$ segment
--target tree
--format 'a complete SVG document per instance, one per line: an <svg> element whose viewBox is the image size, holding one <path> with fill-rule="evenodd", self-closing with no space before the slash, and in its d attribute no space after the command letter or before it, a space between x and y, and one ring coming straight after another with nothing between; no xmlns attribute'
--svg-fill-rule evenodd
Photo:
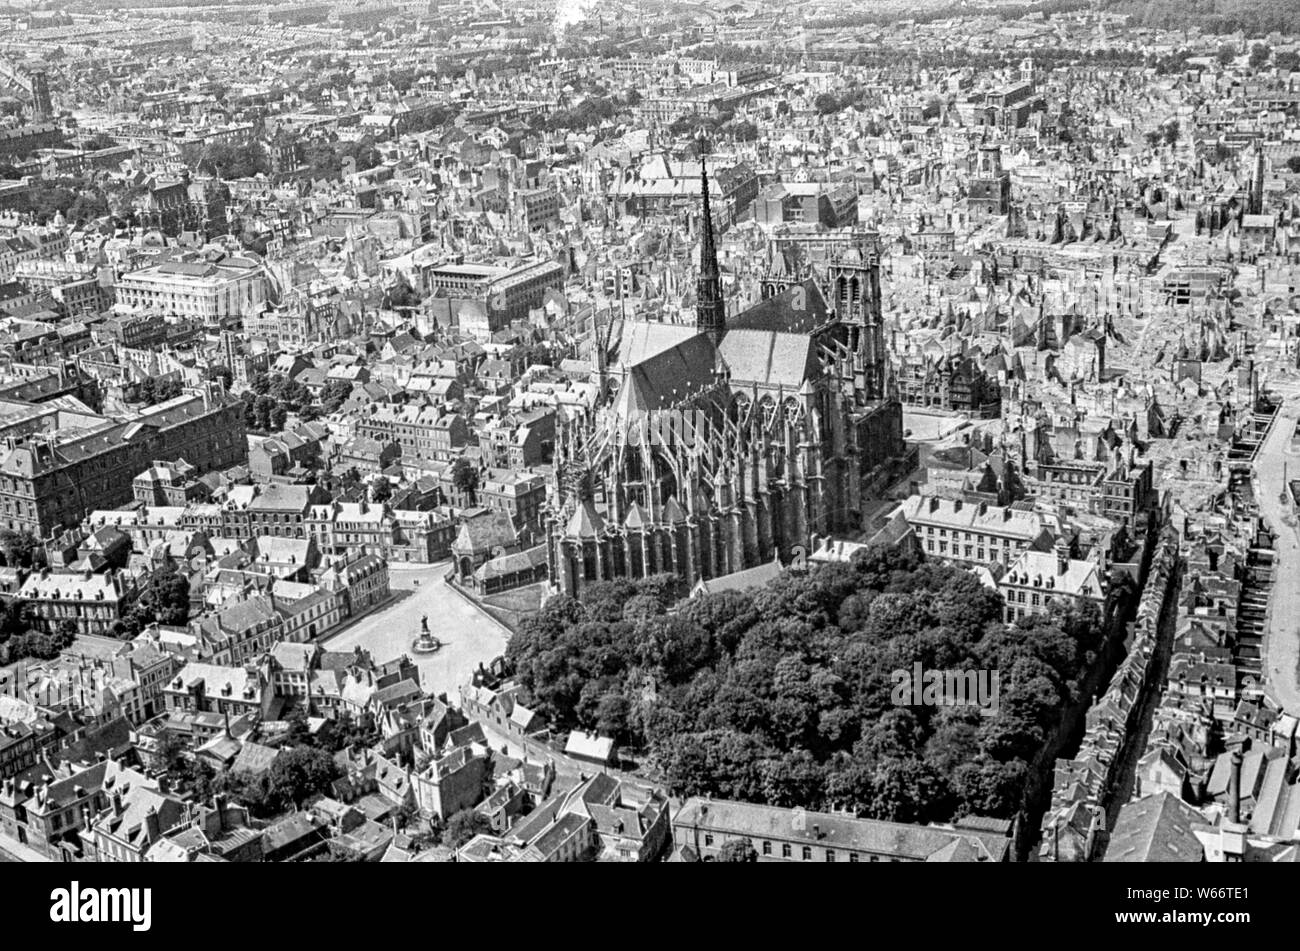
<svg viewBox="0 0 1300 951"><path fill-rule="evenodd" d="M834 95L828 92L817 95L813 102L814 109L821 115L827 115L839 111L842 107L840 100Z"/></svg>
<svg viewBox="0 0 1300 951"><path fill-rule="evenodd" d="M28 601L17 598L4 601L0 608L0 641L7 640L12 637L26 632L31 628Z"/></svg>
<svg viewBox="0 0 1300 951"><path fill-rule="evenodd" d="M1273 53L1271 49L1266 43L1258 42L1252 46L1249 61L1250 68L1257 70L1267 63Z"/></svg>
<svg viewBox="0 0 1300 951"><path fill-rule="evenodd" d="M481 813L471 808L458 811L447 820L446 828L443 834L443 844L452 849L458 849L470 841L476 835L493 831L490 820Z"/></svg>
<svg viewBox="0 0 1300 951"><path fill-rule="evenodd" d="M848 808L859 814L910 821L947 821L960 814L1015 815L1035 757L1059 725L1061 707L1076 698L1081 678L1102 647L1101 616L1089 602L1052 603L1047 613L1011 627L1002 621L1003 602L966 572L904 551L872 547L848 563L786 573L762 588L708 595L673 606L680 587L650 579L600 582L583 586L580 599L556 598L522 624L507 646L506 663L556 729L598 729L658 768L675 795L702 794L811 809ZM910 670L916 662L932 670L1000 670L1002 689L997 712L904 705L893 696L892 670Z"/></svg>
<svg viewBox="0 0 1300 951"><path fill-rule="evenodd" d="M607 736L620 745L626 742L630 717L630 705L627 698L617 693L605 693L597 704L595 728L598 735Z"/></svg>
<svg viewBox="0 0 1300 951"><path fill-rule="evenodd" d="M479 475L478 471L469 460L462 456L457 458L452 467L451 474L454 487L468 496L471 504L476 504L476 494L479 483Z"/></svg>
<svg viewBox="0 0 1300 951"><path fill-rule="evenodd" d="M87 151L96 151L111 148L117 146L117 141L113 138L105 133L97 133L85 140L82 148Z"/></svg>
<svg viewBox="0 0 1300 951"><path fill-rule="evenodd" d="M1234 45L1230 43L1223 43L1218 48L1216 55L1218 62L1223 66L1229 65L1237 57L1237 51Z"/></svg>
<svg viewBox="0 0 1300 951"><path fill-rule="evenodd" d="M344 403L350 398L354 385L348 380L335 379L327 382L321 391L321 405L325 414L330 415L338 411Z"/></svg>
<svg viewBox="0 0 1300 951"><path fill-rule="evenodd" d="M1300 52L1294 51L1280 51L1273 53L1273 62L1276 69L1280 72L1286 73L1300 69Z"/></svg>
<svg viewBox="0 0 1300 951"><path fill-rule="evenodd" d="M270 160L260 143L253 141L242 145L220 143L204 145L202 154L197 156L192 155L190 160L194 162L201 171L214 175L222 179L236 179L252 177L258 174L270 174Z"/></svg>
<svg viewBox="0 0 1300 951"><path fill-rule="evenodd" d="M393 489L390 480L385 476L381 474L376 474L372 479L369 486L369 492L371 501L381 504L388 501L393 496Z"/></svg>
<svg viewBox="0 0 1300 951"><path fill-rule="evenodd" d="M299 746L283 752L274 762L266 778L266 790L269 800L284 809L290 805L301 806L306 799L325 790L339 774L339 769L330 753L310 746Z"/></svg>
<svg viewBox="0 0 1300 951"><path fill-rule="evenodd" d="M36 536L28 530L17 531L10 529L0 530L0 550L3 554L5 564L10 566L30 568L36 563L43 562L44 550Z"/></svg>
<svg viewBox="0 0 1300 951"><path fill-rule="evenodd" d="M154 405L178 397L183 391L183 384L178 378L162 379L148 376L140 385L138 393L141 402L147 405Z"/></svg>
<svg viewBox="0 0 1300 951"><path fill-rule="evenodd" d="M717 862L757 862L758 854L750 839L744 838L729 838L722 844L717 857Z"/></svg>
<svg viewBox="0 0 1300 951"><path fill-rule="evenodd" d="M188 621L190 610L190 585L187 577L169 565L154 572L143 586L135 603L119 623L118 633L124 637L133 637L150 624L183 625Z"/></svg>

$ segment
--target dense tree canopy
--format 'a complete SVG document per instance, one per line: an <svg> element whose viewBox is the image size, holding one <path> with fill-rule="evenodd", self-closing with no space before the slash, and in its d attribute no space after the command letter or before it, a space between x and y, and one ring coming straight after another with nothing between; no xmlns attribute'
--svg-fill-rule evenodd
<svg viewBox="0 0 1300 951"><path fill-rule="evenodd" d="M216 143L203 146L202 152L194 157L196 165L201 172L214 175L222 179L236 179L252 177L258 174L270 174L270 162L264 148L257 141L243 144L230 144Z"/></svg>
<svg viewBox="0 0 1300 951"><path fill-rule="evenodd" d="M343 404L350 398L353 388L353 383L347 380L335 379L327 382L321 392L321 404L323 412L328 415L338 411Z"/></svg>
<svg viewBox="0 0 1300 951"><path fill-rule="evenodd" d="M190 587L188 578L171 566L166 566L151 573L141 589L135 603L116 624L116 633L123 637L133 637L150 624L182 626L188 621L190 610Z"/></svg>
<svg viewBox="0 0 1300 951"><path fill-rule="evenodd" d="M362 171L372 168L379 164L381 158L371 138L364 137L354 143L318 137L307 142L303 149L303 160L310 168L310 174L313 179L336 179L341 177L345 158L355 161L355 171Z"/></svg>
<svg viewBox="0 0 1300 951"><path fill-rule="evenodd" d="M245 422L249 429L266 433L277 432L284 428L289 412L294 412L303 420L313 419L319 414L312 393L307 387L280 374L259 374L250 381L251 393L245 396Z"/></svg>
<svg viewBox="0 0 1300 951"><path fill-rule="evenodd" d="M4 602L0 607L0 666L28 658L49 659L56 657L74 641L77 632L75 624L61 624L55 632L47 633L31 629L31 617L28 602L16 598Z"/></svg>
<svg viewBox="0 0 1300 951"><path fill-rule="evenodd" d="M44 561L44 551L39 540L32 532L24 530L2 529L0 533L0 554L3 558L3 564L11 566L29 568Z"/></svg>
<svg viewBox="0 0 1300 951"><path fill-rule="evenodd" d="M284 751L279 755L266 775L255 778L245 773L226 772L217 777L215 785L218 790L228 792L247 806L255 816L264 818L276 815L292 807L301 807L307 800L327 790L340 771L330 752L314 746L298 745Z"/></svg>
<svg viewBox="0 0 1300 951"><path fill-rule="evenodd" d="M371 478L369 485L369 490L371 501L378 503L383 503L388 501L393 496L393 489L391 481L385 476L381 474L377 474Z"/></svg>
<svg viewBox="0 0 1300 951"><path fill-rule="evenodd" d="M477 834L493 832L491 822L486 816L474 809L464 809L450 816L447 822L445 831L442 836L442 842L450 848L459 848L467 843Z"/></svg>
<svg viewBox="0 0 1300 951"><path fill-rule="evenodd" d="M140 385L138 393L140 400L147 405L152 405L169 400L181 395L183 391L182 381L177 378L161 379L150 376L146 378Z"/></svg>
<svg viewBox="0 0 1300 951"><path fill-rule="evenodd" d="M901 821L932 821L970 813L1009 817L1019 809L1030 761L1056 729L1063 704L1074 699L1078 679L1101 641L1101 621L1094 605L1074 602L1055 604L1050 614L1004 625L1001 598L968 572L894 551L872 549L846 563L784 574L763 589L707 595L675 605L675 578L593 583L584 588L580 599L554 598L511 639L507 654L538 708L559 728L595 729L650 754L676 795L705 794L792 806L851 809L859 814ZM999 704L991 716L970 707L896 705L891 674L920 662L928 670L999 670Z"/></svg>

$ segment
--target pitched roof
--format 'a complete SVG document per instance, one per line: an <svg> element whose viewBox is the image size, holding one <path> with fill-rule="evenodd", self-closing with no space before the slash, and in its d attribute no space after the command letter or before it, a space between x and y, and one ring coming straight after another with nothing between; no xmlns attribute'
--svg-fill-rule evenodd
<svg viewBox="0 0 1300 951"><path fill-rule="evenodd" d="M1204 849L1192 830L1195 826L1207 824L1199 812L1168 792L1161 792L1129 803L1122 807L1104 859L1108 862L1199 862L1204 860Z"/></svg>

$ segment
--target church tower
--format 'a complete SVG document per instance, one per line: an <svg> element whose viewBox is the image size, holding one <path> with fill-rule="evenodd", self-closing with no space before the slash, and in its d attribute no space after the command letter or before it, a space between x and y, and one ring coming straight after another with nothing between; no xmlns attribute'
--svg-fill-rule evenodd
<svg viewBox="0 0 1300 951"><path fill-rule="evenodd" d="M884 340L878 256L874 250L855 248L834 258L828 268L829 299L841 325L847 332L846 344L850 353L854 354L857 391L864 400L875 401L886 398L885 372L888 359Z"/></svg>
<svg viewBox="0 0 1300 951"><path fill-rule="evenodd" d="M700 267L696 290L697 329L710 335L716 344L725 332L726 308L722 292L720 270L718 265L710 206L710 200L705 160L701 155L702 217Z"/></svg>
<svg viewBox="0 0 1300 951"><path fill-rule="evenodd" d="M995 145L980 145L974 173L969 182L969 206L987 215L996 216L1008 215L1010 209L1011 189L1010 174L1002 168L1001 148Z"/></svg>

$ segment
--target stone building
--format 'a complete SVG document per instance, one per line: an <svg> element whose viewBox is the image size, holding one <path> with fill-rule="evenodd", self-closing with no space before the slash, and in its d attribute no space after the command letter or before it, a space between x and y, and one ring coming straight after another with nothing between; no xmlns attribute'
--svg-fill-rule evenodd
<svg viewBox="0 0 1300 951"><path fill-rule="evenodd" d="M825 285L811 278L791 285L732 317L727 316L710 215L707 174L702 171L703 219L695 326L644 323L624 329L613 398L589 420L559 427L548 526L551 579L569 595L590 581L672 572L691 584L771 561L775 551L785 558L812 547L812 537L857 527L864 495L887 481L893 462L904 454L901 408L893 389L883 340L878 262L853 250L830 265ZM601 353L597 352L602 386L608 382Z"/></svg>
<svg viewBox="0 0 1300 951"><path fill-rule="evenodd" d="M243 403L209 384L203 390L161 403L130 419L106 427L39 434L9 441L0 458L0 526L13 530L28 530L43 538L59 528L76 526L90 511L115 507L133 500L133 478L157 459L185 459L198 472L225 469L247 461Z"/></svg>

